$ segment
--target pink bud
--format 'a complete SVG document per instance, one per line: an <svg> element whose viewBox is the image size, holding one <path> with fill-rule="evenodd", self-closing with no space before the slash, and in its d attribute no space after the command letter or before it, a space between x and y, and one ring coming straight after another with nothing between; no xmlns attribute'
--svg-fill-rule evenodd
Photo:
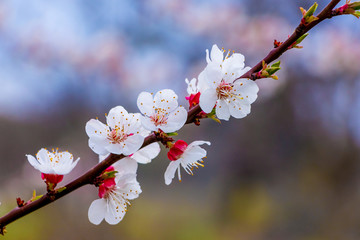
<svg viewBox="0 0 360 240"><path fill-rule="evenodd" d="M101 198L103 198L108 191L110 189L114 186L116 185L115 180L114 178L108 178L103 181L103 184L100 185L99 188L98 196Z"/></svg>
<svg viewBox="0 0 360 240"><path fill-rule="evenodd" d="M186 149L188 145L185 141L181 140L179 140L175 142L175 143L170 149L167 155L169 160L173 161L177 161L175 160L179 159Z"/></svg>
<svg viewBox="0 0 360 240"><path fill-rule="evenodd" d="M199 103L200 94L202 93L198 92L195 94L191 94L190 96L186 97L185 98L189 101L190 107L198 105Z"/></svg>
<svg viewBox="0 0 360 240"><path fill-rule="evenodd" d="M51 183L55 185L56 187L56 183L57 184L63 180L63 175L51 174L47 174L41 173L41 178L47 182L47 183Z"/></svg>
<svg viewBox="0 0 360 240"><path fill-rule="evenodd" d="M112 187L116 185L115 180L115 178L108 178L104 180L103 180L101 185L99 185L99 189L98 196L101 198L103 198L106 194ZM109 166L104 172L104 173L109 172L111 172L115 170L113 166Z"/></svg>

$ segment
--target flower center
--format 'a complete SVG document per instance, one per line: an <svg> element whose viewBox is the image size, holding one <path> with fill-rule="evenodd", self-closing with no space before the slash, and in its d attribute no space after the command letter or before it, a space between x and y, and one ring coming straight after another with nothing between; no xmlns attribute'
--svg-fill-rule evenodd
<svg viewBox="0 0 360 240"><path fill-rule="evenodd" d="M129 136L125 133L124 128L124 127L120 129L121 128L115 127L115 129L112 129L108 134L108 135L107 139L111 141L109 142L113 144L119 143L125 140Z"/></svg>
<svg viewBox="0 0 360 240"><path fill-rule="evenodd" d="M219 85L216 90L217 94L217 98L220 99L225 99L231 96L232 87L229 83L225 83L222 79L222 81Z"/></svg>
<svg viewBox="0 0 360 240"><path fill-rule="evenodd" d="M156 126L167 124L167 120L168 118L166 117L166 113L163 109L159 108L157 110L156 108L155 114L150 117L151 120L154 124Z"/></svg>

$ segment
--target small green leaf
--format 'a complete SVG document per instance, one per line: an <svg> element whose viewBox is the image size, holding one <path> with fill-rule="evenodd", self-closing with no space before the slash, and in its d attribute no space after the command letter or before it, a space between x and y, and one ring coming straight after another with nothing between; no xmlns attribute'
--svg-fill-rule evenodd
<svg viewBox="0 0 360 240"><path fill-rule="evenodd" d="M109 171L111 172L107 172L103 173L101 177L103 180L111 178L115 178L116 173L118 173L118 171Z"/></svg>
<svg viewBox="0 0 360 240"><path fill-rule="evenodd" d="M279 61L271 65L271 67L280 67L280 65L281 61Z"/></svg>
<svg viewBox="0 0 360 240"><path fill-rule="evenodd" d="M354 2L350 4L349 3L349 7L353 9L354 10L360 10L360 2Z"/></svg>
<svg viewBox="0 0 360 240"><path fill-rule="evenodd" d="M307 33L303 35L296 40L296 45L301 43L309 34Z"/></svg>
<svg viewBox="0 0 360 240"><path fill-rule="evenodd" d="M318 6L317 2L315 2L309 9L306 13L304 17L304 18L313 16L313 15L316 10Z"/></svg>
<svg viewBox="0 0 360 240"><path fill-rule="evenodd" d="M169 136L177 136L179 134L176 132L173 132L169 133L165 133Z"/></svg>
<svg viewBox="0 0 360 240"><path fill-rule="evenodd" d="M59 193L60 193L66 189L66 187L62 187L56 190L58 194Z"/></svg>
<svg viewBox="0 0 360 240"><path fill-rule="evenodd" d="M360 11L357 11L352 14L353 15L358 18L360 18Z"/></svg>
<svg viewBox="0 0 360 240"><path fill-rule="evenodd" d="M267 73L270 75L272 75L277 72L277 71L281 69L281 67L272 67L267 69Z"/></svg>

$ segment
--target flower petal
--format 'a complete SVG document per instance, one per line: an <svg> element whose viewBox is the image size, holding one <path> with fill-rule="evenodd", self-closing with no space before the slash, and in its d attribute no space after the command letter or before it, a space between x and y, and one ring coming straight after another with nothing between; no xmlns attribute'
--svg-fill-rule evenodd
<svg viewBox="0 0 360 240"><path fill-rule="evenodd" d="M207 113L210 113L213 109L217 101L217 95L216 90L217 89L209 88L202 93L201 93L200 97L199 104L202 110Z"/></svg>
<svg viewBox="0 0 360 240"><path fill-rule="evenodd" d="M156 142L153 143L148 145L134 153L131 158L132 158L138 162L139 163L146 164L151 162L151 160L155 158L160 152L160 145Z"/></svg>
<svg viewBox="0 0 360 240"><path fill-rule="evenodd" d="M245 64L244 62L245 58L242 54L235 53L230 57L224 60L224 62L222 66L222 70L225 82L228 83L232 83L236 78L240 77Z"/></svg>
<svg viewBox="0 0 360 240"><path fill-rule="evenodd" d="M216 111L216 115L219 119L224 120L229 120L230 116L229 108L226 101L224 100L220 100L218 101L217 102Z"/></svg>
<svg viewBox="0 0 360 240"><path fill-rule="evenodd" d="M141 92L138 97L137 101L137 105L141 113L147 116L149 116L153 115L154 111L154 107L153 109L154 104L153 95L148 92Z"/></svg>
<svg viewBox="0 0 360 240"><path fill-rule="evenodd" d="M123 151L122 153L125 155L129 155L135 153L142 145L144 141L144 137L138 134L133 134L135 135L128 136L126 140L124 140Z"/></svg>
<svg viewBox="0 0 360 240"><path fill-rule="evenodd" d="M89 139L88 144L91 149L96 153L101 155L105 155L109 153L109 151L105 148L109 145L109 141L107 139L103 138L95 137L97 138L93 137Z"/></svg>
<svg viewBox="0 0 360 240"><path fill-rule="evenodd" d="M91 204L88 211L88 217L90 222L96 225L100 224L103 219L104 219L106 211L107 211L107 203L105 199L96 199L98 200L94 200Z"/></svg>
<svg viewBox="0 0 360 240"><path fill-rule="evenodd" d="M187 119L187 116L188 114L184 107L178 107L175 111L171 112L168 117L167 123L168 124L159 126L160 129L166 133L174 132L178 130L182 127L183 127Z"/></svg>
<svg viewBox="0 0 360 240"><path fill-rule="evenodd" d="M171 161L166 170L164 174L165 184L167 185L171 184L173 177L174 179L175 173L176 171L179 166L180 162L180 160L176 160L178 161Z"/></svg>
<svg viewBox="0 0 360 240"><path fill-rule="evenodd" d="M194 94L196 94L198 92L197 87L196 78L191 79L190 82L186 77L185 81L188 86L187 88L187 92L189 95Z"/></svg>
<svg viewBox="0 0 360 240"><path fill-rule="evenodd" d="M146 129L150 131L157 131L158 129L157 125L156 127L153 121L148 117L141 116L140 118L142 126Z"/></svg>
<svg viewBox="0 0 360 240"><path fill-rule="evenodd" d="M224 52L220 50L216 44L215 43L212 47L210 54L211 60L211 61L215 63L222 64L224 58L223 53Z"/></svg>
<svg viewBox="0 0 360 240"><path fill-rule="evenodd" d="M210 145L212 144L208 141L205 141L199 140L197 141L193 141L193 142L189 144L187 148L192 148L193 146L197 146L205 144Z"/></svg>
<svg viewBox="0 0 360 240"><path fill-rule="evenodd" d="M234 100L236 101L231 101L229 104L229 109L231 116L232 116L238 119L242 118L248 115L250 112L251 107L250 104L243 104L238 100Z"/></svg>
<svg viewBox="0 0 360 240"><path fill-rule="evenodd" d="M27 158L29 162L35 169L39 170L40 166L40 164L36 159L36 158L31 155L26 155Z"/></svg>
<svg viewBox="0 0 360 240"><path fill-rule="evenodd" d="M108 127L104 124L98 120L92 119L86 123L86 125L85 129L87 134L90 138L95 135L96 136L101 136L106 137L106 133L108 129Z"/></svg>
<svg viewBox="0 0 360 240"><path fill-rule="evenodd" d="M234 84L233 89L236 93L238 95L242 97L250 104L254 102L257 98L257 94L259 90L259 89L255 81L250 80L246 79L238 79Z"/></svg>
<svg viewBox="0 0 360 240"><path fill-rule="evenodd" d="M205 70L201 72L198 77L197 87L197 91L202 93L202 92L208 88L208 84L207 83L205 74Z"/></svg>
<svg viewBox="0 0 360 240"><path fill-rule="evenodd" d="M127 119L129 118L129 115L127 111L124 107L120 106L116 106L109 111L109 113L106 118L107 118L107 124L113 129L117 127L115 126L119 127L127 123Z"/></svg>
<svg viewBox="0 0 360 240"><path fill-rule="evenodd" d="M168 113L174 111L178 106L178 100L177 102L178 97L173 90L169 89L165 89L156 93L154 97L155 107L156 108L160 108L164 110Z"/></svg>
<svg viewBox="0 0 360 240"><path fill-rule="evenodd" d="M110 196L108 200L107 198L107 210L105 214L105 218L106 222L112 225L114 225L120 222L124 216L126 212L125 210L127 209L126 204L123 198L119 197L115 198L117 199L115 201L112 197L114 196Z"/></svg>
<svg viewBox="0 0 360 240"><path fill-rule="evenodd" d="M204 76L206 80L206 85L207 83L208 87L216 89L221 82L222 78L223 80L223 75L222 71L221 64L213 63L212 62L208 64L204 71Z"/></svg>
<svg viewBox="0 0 360 240"><path fill-rule="evenodd" d="M114 170L118 172L116 176L115 182L117 183L119 178L128 174L136 174L138 166L137 162L129 157L126 157L124 158L112 165L114 168Z"/></svg>

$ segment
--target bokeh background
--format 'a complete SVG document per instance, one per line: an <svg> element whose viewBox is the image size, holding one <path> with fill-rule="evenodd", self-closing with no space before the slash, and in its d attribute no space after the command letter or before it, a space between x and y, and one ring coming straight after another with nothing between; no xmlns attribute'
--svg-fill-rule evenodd
<svg viewBox="0 0 360 240"><path fill-rule="evenodd" d="M152 164L139 166L138 176L143 192L130 209L121 223L113 227L103 223L99 226L92 225L87 218L88 207L97 196L97 190L91 186L86 186L50 205L9 225L6 239L50 239L54 240L69 239L209 239L275 239L360 239L360 32L359 21L353 16L342 16L326 21L314 29L303 43L304 50L292 50L282 57L282 68L278 81L270 79L259 80L260 91L258 100L252 105L252 113L244 119L224 122L220 125L210 120L202 121L201 127L187 126L181 130L181 138L187 141L208 140L212 142L204 167L192 176L183 176L183 183L176 182L169 186L164 185L163 174L168 164L164 151ZM0 5L0 202L0 216L16 206L15 197L30 199L33 188L42 193L45 187L38 172L28 164L24 154L34 154L42 147L58 147L62 150L68 150L81 160L73 172L64 179L65 184L97 163L97 156L88 148L85 124L91 118L99 117L102 121L110 108L120 104L132 112L137 112L136 97L143 90L154 92L166 88L172 88L178 93L181 103L185 105L186 87L184 79L196 77L205 66L205 50L213 44L245 54L247 66L253 66L272 48L274 39L283 41L295 28L301 16L299 6L308 8L314 1L258 0L198 0L157 0L137 1L101 0L45 1L1 0ZM330 0L320 0L319 4L321 9Z"/></svg>

